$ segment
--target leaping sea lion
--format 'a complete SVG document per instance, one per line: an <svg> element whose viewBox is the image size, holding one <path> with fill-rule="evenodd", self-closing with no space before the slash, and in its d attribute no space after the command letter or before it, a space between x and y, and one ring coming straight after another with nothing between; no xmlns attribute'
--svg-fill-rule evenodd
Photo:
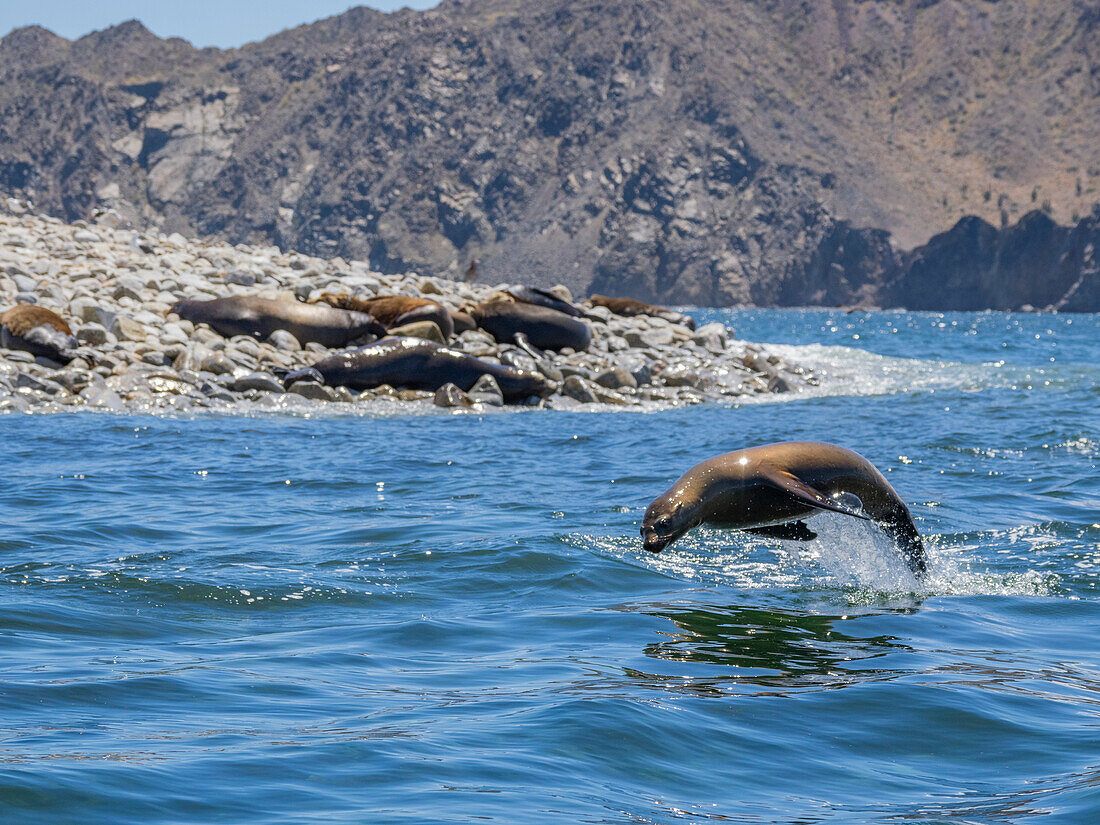
<svg viewBox="0 0 1100 825"><path fill-rule="evenodd" d="M594 294L588 298L588 303L594 306L601 306L618 315L629 317L639 315L645 315L663 318L672 323L682 325L692 330L696 328L694 319L687 315L667 308L649 304L629 298L618 298Z"/></svg>
<svg viewBox="0 0 1100 825"><path fill-rule="evenodd" d="M223 336L248 335L264 340L277 330L284 330L292 334L302 344L314 342L328 348L341 347L367 335L379 337L386 335L386 329L370 315L321 305L303 303L295 300L283 300L239 295L203 301L183 300L173 305L168 311L194 323L205 323Z"/></svg>
<svg viewBox="0 0 1100 825"><path fill-rule="evenodd" d="M78 345L67 322L55 312L33 304L20 304L0 314L0 346L9 349L25 351L61 363L67 363L73 359Z"/></svg>
<svg viewBox="0 0 1100 825"><path fill-rule="evenodd" d="M569 347L578 352L587 350L591 343L591 330L583 321L556 310L527 303L517 303L506 300L492 300L470 308L470 313L480 328L489 333L499 343L514 343L517 333L524 334L532 345L540 349L559 350Z"/></svg>
<svg viewBox="0 0 1100 825"><path fill-rule="evenodd" d="M467 392L484 374L494 377L506 401L521 402L532 396L547 396L554 387L539 374L481 360L459 350L445 347L434 342L416 338L390 337L361 348L324 357L308 369L289 373L284 380L288 387L294 381L319 374L326 384L360 390L373 388L385 384L402 388L434 391L450 383Z"/></svg>
<svg viewBox="0 0 1100 825"><path fill-rule="evenodd" d="M785 442L726 453L693 467L647 508L641 531L646 551L659 552L693 528L704 523L772 538L808 541L817 536L802 520L822 511L830 511L876 522L896 542L913 574L921 578L927 569L923 545L909 511L883 475L867 459L844 447L818 442ZM855 495L862 506L858 508L844 500Z"/></svg>
<svg viewBox="0 0 1100 825"><path fill-rule="evenodd" d="M402 295L378 296L362 299L346 294L337 294L325 292L309 303L324 303L337 308L365 313L372 316L388 329L420 321L432 321L438 325L445 338L449 340L454 334L455 326L453 315L448 309L437 302L424 298Z"/></svg>

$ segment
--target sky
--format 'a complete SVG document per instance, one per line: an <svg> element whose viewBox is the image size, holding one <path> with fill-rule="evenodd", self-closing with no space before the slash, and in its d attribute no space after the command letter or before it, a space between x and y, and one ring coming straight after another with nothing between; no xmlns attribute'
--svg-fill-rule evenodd
<svg viewBox="0 0 1100 825"><path fill-rule="evenodd" d="M0 37L18 27L37 24L70 39L135 18L160 37L182 37L196 46L234 47L264 38L281 30L341 13L354 5L365 5L384 11L391 11L405 6L422 9L436 5L438 0L266 0L34 0L0 0Z"/></svg>

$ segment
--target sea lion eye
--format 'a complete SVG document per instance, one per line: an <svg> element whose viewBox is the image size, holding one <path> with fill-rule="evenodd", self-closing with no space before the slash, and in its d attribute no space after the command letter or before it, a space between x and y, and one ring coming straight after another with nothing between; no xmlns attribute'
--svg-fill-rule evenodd
<svg viewBox="0 0 1100 825"><path fill-rule="evenodd" d="M658 531L663 532L668 530L670 524L670 521L668 517L663 517L658 519L655 526Z"/></svg>

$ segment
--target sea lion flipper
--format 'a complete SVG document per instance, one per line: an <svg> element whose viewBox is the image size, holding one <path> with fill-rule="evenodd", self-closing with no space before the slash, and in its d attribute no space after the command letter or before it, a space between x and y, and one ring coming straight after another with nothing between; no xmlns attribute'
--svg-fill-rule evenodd
<svg viewBox="0 0 1100 825"><path fill-rule="evenodd" d="M742 531L766 538L801 541L810 541L816 538L817 534L809 528L804 521L800 520L783 524L752 528L746 528Z"/></svg>
<svg viewBox="0 0 1100 825"><path fill-rule="evenodd" d="M796 498L805 504L812 507L855 517L865 520L871 520L870 516L847 507L821 493L792 474L785 471L773 470L764 474L773 484Z"/></svg>

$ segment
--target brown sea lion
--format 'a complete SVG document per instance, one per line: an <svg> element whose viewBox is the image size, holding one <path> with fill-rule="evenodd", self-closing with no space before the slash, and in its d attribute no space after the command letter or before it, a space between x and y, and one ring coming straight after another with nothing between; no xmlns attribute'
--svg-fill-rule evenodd
<svg viewBox="0 0 1100 825"><path fill-rule="evenodd" d="M20 304L0 314L0 346L9 349L25 351L61 363L67 363L73 359L78 344L68 323L58 314L45 308L30 304Z"/></svg>
<svg viewBox="0 0 1100 825"><path fill-rule="evenodd" d="M518 303L505 300L493 300L472 307L469 312L480 328L488 332L497 341L503 343L515 343L516 333L522 333L532 345L540 349L560 350L567 347L579 352L587 349L591 343L591 329L583 321L552 309L525 303Z"/></svg>
<svg viewBox="0 0 1100 825"><path fill-rule="evenodd" d="M322 358L310 368L288 374L284 380L287 386L298 380L318 374L329 386L345 386L358 390L368 389L385 384L400 388L435 391L449 383L466 392L484 375L493 375L506 401L521 402L532 396L545 396L551 393L554 387L541 375L498 364L482 361L461 351L422 339L398 337L390 337L364 347Z"/></svg>
<svg viewBox="0 0 1100 825"><path fill-rule="evenodd" d="M362 299L346 294L337 294L325 292L310 303L325 303L337 308L369 314L388 329L419 321L432 321L438 325L444 336L448 340L454 335L455 327L451 313L447 308L432 300L418 297L399 295L378 296Z"/></svg>
<svg viewBox="0 0 1100 825"><path fill-rule="evenodd" d="M606 308L614 314L630 317L640 315L645 315L663 318L672 323L682 325L692 330L696 328L694 319L687 315L667 308L649 304L629 298L618 298L594 294L587 299L592 306L601 306Z"/></svg>
<svg viewBox="0 0 1100 825"><path fill-rule="evenodd" d="M817 536L802 520L824 510L875 521L898 545L910 569L919 577L927 571L923 545L907 507L884 477L867 459L844 447L818 442L785 442L726 453L695 466L649 506L644 517L641 533L646 551L659 552L694 527L704 523L778 539L811 540ZM850 497L858 497L859 505L854 507Z"/></svg>
<svg viewBox="0 0 1100 825"><path fill-rule="evenodd" d="M223 336L248 335L264 340L276 330L284 330L292 334L302 344L313 342L329 348L340 347L368 335L380 337L386 334L386 329L370 315L323 305L312 305L293 300L274 299L239 295L203 301L183 300L173 305L169 311L195 323L205 323Z"/></svg>

